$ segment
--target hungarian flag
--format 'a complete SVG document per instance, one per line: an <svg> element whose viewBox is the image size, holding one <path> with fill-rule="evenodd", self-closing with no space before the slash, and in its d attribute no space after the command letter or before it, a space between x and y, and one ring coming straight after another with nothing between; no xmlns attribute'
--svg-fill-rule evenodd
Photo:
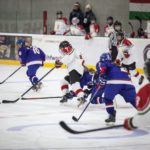
<svg viewBox="0 0 150 150"><path fill-rule="evenodd" d="M143 20L150 20L150 0L129 0L130 4L129 2L129 12L130 10L129 15L129 19L137 19L137 17Z"/></svg>

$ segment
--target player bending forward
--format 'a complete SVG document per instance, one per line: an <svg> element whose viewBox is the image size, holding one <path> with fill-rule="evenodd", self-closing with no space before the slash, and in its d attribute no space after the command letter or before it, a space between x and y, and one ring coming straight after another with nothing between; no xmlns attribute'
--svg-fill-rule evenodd
<svg viewBox="0 0 150 150"><path fill-rule="evenodd" d="M84 97L84 92L80 85L80 80L83 75L84 69L84 60L82 59L82 55L76 51L68 41L62 41L59 46L59 50L62 55L63 58L60 60L56 60L55 64L56 68L62 67L60 66L63 64L65 64L67 67L68 71L68 75L64 77L64 78L61 82L61 89L63 94L63 98L60 102L62 103L67 101L67 96L66 96L69 92L69 84L73 85L72 86L72 91L77 95L78 99L79 102L78 107L82 104L86 102L85 98Z"/></svg>
<svg viewBox="0 0 150 150"><path fill-rule="evenodd" d="M43 66L43 64L45 60L45 55L43 51L39 48L31 46L31 43L28 41L23 40L25 39L18 39L17 41L18 51L20 62L22 66L27 66L27 68L28 68L26 73L29 78L30 81L33 86L34 84L33 89L35 91L39 91L37 90L41 89L42 83L40 82L38 83L39 80L37 76L36 77L36 73L40 66Z"/></svg>
<svg viewBox="0 0 150 150"><path fill-rule="evenodd" d="M138 108L138 113L134 116L130 118L125 119L124 123L124 127L129 130L132 130L137 128L137 127L141 128L145 128L149 126L150 128L150 83L147 84L143 87L141 88L137 94L136 100L137 110ZM150 81L150 59L147 59L145 62L145 68L144 66L145 75L146 75L148 80Z"/></svg>
<svg viewBox="0 0 150 150"><path fill-rule="evenodd" d="M134 55L132 51L133 51L132 49L133 45L128 39L124 38L124 34L122 32L118 32L116 35L117 37L117 41L118 55L116 59L116 63L120 64L121 62L122 67L126 68L127 70L132 76L140 78L139 79L139 85L141 85L143 81L144 77L145 76L138 74L140 73L136 71L136 63L134 59Z"/></svg>
<svg viewBox="0 0 150 150"><path fill-rule="evenodd" d="M124 98L126 102L128 102L134 107L136 107L135 102L135 97L136 95L135 88L132 84L131 79L128 75L128 74L124 69L119 67L112 63L112 59L110 53L104 53L100 56L99 71L100 69L99 73L101 77L107 80L106 84L104 88L104 95L103 100L106 106L106 110L109 115L108 119L105 120L106 123L114 123L116 120L116 111L113 104L113 101L116 95L119 94Z"/></svg>

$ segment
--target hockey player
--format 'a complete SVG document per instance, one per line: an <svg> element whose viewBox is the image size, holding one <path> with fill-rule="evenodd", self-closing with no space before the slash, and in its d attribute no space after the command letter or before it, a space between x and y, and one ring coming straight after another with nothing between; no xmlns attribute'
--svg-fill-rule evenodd
<svg viewBox="0 0 150 150"><path fill-rule="evenodd" d="M112 32L114 32L113 22L113 18L114 17L111 16L107 17L107 23L104 27L104 31L105 31L104 35L105 37L109 37Z"/></svg>
<svg viewBox="0 0 150 150"><path fill-rule="evenodd" d="M106 106L106 110L109 115L108 119L105 120L106 123L114 123L116 120L116 111L114 108L113 104L113 100L117 94L120 94L125 100L127 102L131 103L132 106L136 107L135 102L135 94L136 96L135 88L132 84L130 77L129 77L127 72L118 66L112 63L111 60L112 60L111 57L110 53L103 53L100 57L100 69L99 73L101 77L107 80L104 90L104 95L103 99Z"/></svg>
<svg viewBox="0 0 150 150"><path fill-rule="evenodd" d="M67 101L67 99L66 95L69 91L69 84L73 85L72 86L72 91L76 94L78 98L79 103L78 107L79 106L87 101L85 100L84 96L84 92L80 85L80 79L83 75L84 69L84 61L81 54L76 51L68 41L62 41L59 46L59 50L63 57L61 60L56 60L55 64L56 68L58 68L63 64L65 64L67 67L68 71L68 75L64 77L64 78L61 83L61 89L63 94L63 98L60 102L64 103L63 102Z"/></svg>
<svg viewBox="0 0 150 150"><path fill-rule="evenodd" d="M68 32L69 28L69 26L67 22L67 18L63 17L63 12L61 11L57 11L56 16L55 24L54 27L54 31L51 31L51 34L60 35L64 35Z"/></svg>
<svg viewBox="0 0 150 150"><path fill-rule="evenodd" d="M80 36L84 36L85 35L85 31L82 25L78 25L79 21L80 20L76 17L72 19L72 24L70 26L70 30L67 34L67 35Z"/></svg>
<svg viewBox="0 0 150 150"><path fill-rule="evenodd" d="M118 32L116 36L117 36L117 41L118 55L116 59L116 63L119 63L117 64L121 63L122 67L126 68L127 70L132 76L140 78L139 79L139 85L141 85L143 81L144 77L144 76L139 74L139 73L136 69L136 63L134 59L132 49L133 45L128 39L124 38L124 34L122 32Z"/></svg>
<svg viewBox="0 0 150 150"><path fill-rule="evenodd" d="M125 119L124 124L124 128L129 129L127 130L132 130L138 128L143 128L150 127L150 83L148 83L149 84L147 84L143 87L141 88L137 94L136 99L136 103L138 111L138 113L134 116L130 118ZM147 76L148 81L150 82L150 59L147 59L145 63L144 69L146 77Z"/></svg>
<svg viewBox="0 0 150 150"><path fill-rule="evenodd" d="M38 84L38 79L36 75L36 73L40 66L43 66L43 64L45 60L45 55L43 51L39 48L31 46L30 47L30 43L27 42L23 39L18 39L16 45L17 43L18 49L18 53L21 65L23 66L27 66L28 70L27 68L27 75L29 78L29 79L33 86L33 90L38 91L40 89L41 89L42 84L40 81Z"/></svg>

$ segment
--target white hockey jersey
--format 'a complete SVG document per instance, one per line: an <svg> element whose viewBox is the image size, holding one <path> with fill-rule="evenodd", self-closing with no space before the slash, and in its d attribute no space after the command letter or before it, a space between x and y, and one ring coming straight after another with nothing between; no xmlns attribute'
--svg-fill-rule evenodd
<svg viewBox="0 0 150 150"><path fill-rule="evenodd" d="M100 30L100 28L98 24L91 24L90 27L90 34L93 38L94 37L98 36L98 34Z"/></svg>
<svg viewBox="0 0 150 150"><path fill-rule="evenodd" d="M55 20L54 30L56 35L63 35L69 30L69 26L67 24L67 19L66 18L63 18Z"/></svg>
<svg viewBox="0 0 150 150"><path fill-rule="evenodd" d="M85 35L85 31L83 27L80 25L71 25L70 28L70 32L69 33L70 35L79 36L84 36Z"/></svg>
<svg viewBox="0 0 150 150"><path fill-rule="evenodd" d="M110 27L107 23L104 28L104 32L105 30L104 35L105 37L109 37L112 32L114 32L114 28L112 24Z"/></svg>
<svg viewBox="0 0 150 150"><path fill-rule="evenodd" d="M78 53L74 48L72 52L73 53L71 53L67 55L68 54L64 55L63 56L63 57L60 61L64 64L65 64L68 70L68 72L73 71L71 70L76 70L78 72L82 75L84 70L83 63L84 65L84 59L83 61L82 55L79 51Z"/></svg>
<svg viewBox="0 0 150 150"><path fill-rule="evenodd" d="M135 62L133 51L133 45L129 40L125 39L123 40L122 41L122 42L117 45L118 51L117 60L120 60L123 64L128 65L133 63L134 62Z"/></svg>

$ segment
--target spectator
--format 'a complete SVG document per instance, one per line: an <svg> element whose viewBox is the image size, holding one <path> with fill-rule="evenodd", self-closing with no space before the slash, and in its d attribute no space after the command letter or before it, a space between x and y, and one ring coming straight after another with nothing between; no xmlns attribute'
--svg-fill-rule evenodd
<svg viewBox="0 0 150 150"><path fill-rule="evenodd" d="M56 16L55 24L54 25L54 30L50 32L50 34L63 35L67 34L66 33L69 29L67 22L67 18L63 17L63 12L61 11L57 11Z"/></svg>
<svg viewBox="0 0 150 150"><path fill-rule="evenodd" d="M112 61L116 61L115 60L118 54L117 43L117 39L116 35L117 33L122 31L122 23L118 21L115 21L114 26L114 31L110 33L109 40L109 49L111 53L112 59Z"/></svg>
<svg viewBox="0 0 150 150"><path fill-rule="evenodd" d="M86 33L85 39L87 40L92 38L93 37L99 36L98 35L100 31L100 27L96 22L95 18L91 18L90 31L90 33Z"/></svg>
<svg viewBox="0 0 150 150"><path fill-rule="evenodd" d="M113 18L114 17L111 16L107 17L107 22L105 26L104 27L104 36L106 37L110 36L110 32L111 34L114 30L113 23Z"/></svg>
<svg viewBox="0 0 150 150"><path fill-rule="evenodd" d="M137 31L137 38L148 38L147 34L144 32L144 29L140 27Z"/></svg>
<svg viewBox="0 0 150 150"><path fill-rule="evenodd" d="M87 34L88 32L89 34L90 30L91 19L95 19L96 20L95 14L93 13L92 8L90 4L88 4L85 6L85 10L83 22L83 23L84 28Z"/></svg>
<svg viewBox="0 0 150 150"><path fill-rule="evenodd" d="M80 3L78 2L76 2L73 7L73 9L70 14L69 18L70 24L72 23L72 19L76 17L79 19L79 23L77 24L83 24L83 13L80 8Z"/></svg>
<svg viewBox="0 0 150 150"><path fill-rule="evenodd" d="M82 25L79 25L79 19L76 17L72 19L72 24L70 26L70 31L66 34L69 35L77 36L81 36L85 35L85 31Z"/></svg>

